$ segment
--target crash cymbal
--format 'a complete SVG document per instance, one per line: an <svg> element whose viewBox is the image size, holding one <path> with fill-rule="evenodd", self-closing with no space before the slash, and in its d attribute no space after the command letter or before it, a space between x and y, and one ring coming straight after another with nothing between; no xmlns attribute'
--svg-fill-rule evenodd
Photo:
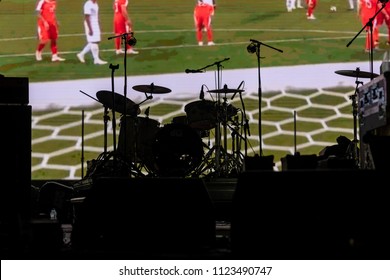
<svg viewBox="0 0 390 280"><path fill-rule="evenodd" d="M244 90L238 89L231 89L226 86L228 85L225 85L222 89L218 89L210 90L207 92L214 93L226 93L224 94L230 93L234 93L238 92L239 93L244 92Z"/></svg>
<svg viewBox="0 0 390 280"><path fill-rule="evenodd" d="M363 78L374 78L379 76L378 74L372 73L372 76L370 72L361 71L349 70L337 70L339 71L335 71L335 73L341 75L350 77Z"/></svg>
<svg viewBox="0 0 390 280"><path fill-rule="evenodd" d="M127 115L137 115L140 113L140 109L138 105L136 103L129 99L115 92L105 90L101 90L96 93L97 99L105 106L113 110L116 112ZM115 111L114 109L114 101L115 103ZM113 97L113 93L114 95L114 100ZM125 108L126 105L126 110Z"/></svg>
<svg viewBox="0 0 390 280"><path fill-rule="evenodd" d="M145 93L158 94L163 94L171 92L171 89L165 87L159 86L157 86L152 83L153 84L147 85L137 85L132 87L134 90Z"/></svg>

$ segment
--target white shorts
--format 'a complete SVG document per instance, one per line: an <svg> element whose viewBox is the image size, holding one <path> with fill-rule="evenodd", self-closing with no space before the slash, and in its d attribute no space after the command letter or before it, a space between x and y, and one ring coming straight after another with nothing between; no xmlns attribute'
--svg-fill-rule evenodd
<svg viewBox="0 0 390 280"><path fill-rule="evenodd" d="M87 41L87 42L92 43L96 43L101 41L101 34L99 26L92 26L93 31L93 35L91 37L89 34L89 29L87 24L85 20L84 23L85 33Z"/></svg>

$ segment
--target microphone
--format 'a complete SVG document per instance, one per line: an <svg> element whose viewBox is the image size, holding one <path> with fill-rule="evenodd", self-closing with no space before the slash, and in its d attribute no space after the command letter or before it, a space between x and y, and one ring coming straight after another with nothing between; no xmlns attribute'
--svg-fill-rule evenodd
<svg viewBox="0 0 390 280"><path fill-rule="evenodd" d="M235 91L231 99L232 100L233 100L236 94L243 84L244 82L243 80L239 85L237 89L237 91Z"/></svg>
<svg viewBox="0 0 390 280"><path fill-rule="evenodd" d="M252 42L253 43L250 43L247 47L248 54L249 53L255 53L257 50L257 46L256 44Z"/></svg>
<svg viewBox="0 0 390 280"><path fill-rule="evenodd" d="M186 68L185 73L202 73L205 71L201 70L195 70L187 69Z"/></svg>
<svg viewBox="0 0 390 280"><path fill-rule="evenodd" d="M204 85L202 85L199 97L199 99L204 100Z"/></svg>
<svg viewBox="0 0 390 280"><path fill-rule="evenodd" d="M128 45L133 46L135 46L137 42L136 38L134 37L130 37L128 41L127 40ZM132 32L131 33L132 35Z"/></svg>
<svg viewBox="0 0 390 280"><path fill-rule="evenodd" d="M110 64L109 68L115 70L115 69L119 69L119 64L116 65Z"/></svg>

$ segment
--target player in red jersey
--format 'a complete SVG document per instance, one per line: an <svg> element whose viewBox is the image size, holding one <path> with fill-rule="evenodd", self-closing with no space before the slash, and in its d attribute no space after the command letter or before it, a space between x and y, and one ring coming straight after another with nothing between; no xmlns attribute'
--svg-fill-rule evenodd
<svg viewBox="0 0 390 280"><path fill-rule="evenodd" d="M358 10L358 14L360 18L361 22L364 27L366 25L366 30L365 51L368 52L372 49L378 48L379 40L379 31L377 23L377 17L373 18L376 13L381 8L381 4L379 0L359 0ZM372 24L372 33L373 47L371 41L371 34L370 25L367 24L373 17ZM381 11L385 14L384 10Z"/></svg>
<svg viewBox="0 0 390 280"><path fill-rule="evenodd" d="M113 8L114 10L114 29L115 37L125 33L129 33L133 31L133 24L128 14L127 10L128 4L128 0L114 0ZM115 44L116 54L123 54L124 52L121 47L121 37L117 37L114 41ZM138 50L136 52L130 44L126 43L127 53L132 54L138 54ZM131 37L130 34L125 41L128 42Z"/></svg>
<svg viewBox="0 0 390 280"><path fill-rule="evenodd" d="M307 19L313 20L316 19L314 15L314 11L317 5L317 0L306 0L307 10Z"/></svg>
<svg viewBox="0 0 390 280"><path fill-rule="evenodd" d="M56 17L56 0L39 0L36 6L36 11L38 16L37 25L38 29L37 31L39 42L35 54L37 62L42 60L42 51L47 43L50 41L50 44L52 56L52 61L64 61L65 59L58 56L57 44L58 34L58 25Z"/></svg>
<svg viewBox="0 0 390 280"><path fill-rule="evenodd" d="M390 45L390 5L385 3L381 4L379 4L379 8L382 8L382 5L385 5L381 12L377 15L376 20L377 18L377 27L378 37L377 39L379 40L379 29L383 24L384 23L386 24L388 32L387 40L386 44L389 45ZM379 45L379 41L378 41L377 40L376 45Z"/></svg>
<svg viewBox="0 0 390 280"><path fill-rule="evenodd" d="M196 32L196 37L199 46L203 46L203 31L207 31L207 40L209 46L214 45L213 38L213 32L211 24L212 18L216 9L216 5L215 0L197 0L197 4L195 5L194 14L194 20Z"/></svg>

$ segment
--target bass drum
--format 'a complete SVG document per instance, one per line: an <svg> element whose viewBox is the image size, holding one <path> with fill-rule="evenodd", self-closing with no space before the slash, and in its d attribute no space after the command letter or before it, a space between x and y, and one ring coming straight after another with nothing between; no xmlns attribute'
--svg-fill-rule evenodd
<svg viewBox="0 0 390 280"><path fill-rule="evenodd" d="M188 125L179 123L172 123L166 125L157 132L155 141L153 147L153 151L157 175L167 177L171 176L174 177L184 177L188 175L201 163L204 153L202 140L198 133Z"/></svg>
<svg viewBox="0 0 390 280"><path fill-rule="evenodd" d="M139 162L143 163L146 167L152 170L153 168L153 157L152 146L154 142L155 136L159 129L160 123L156 120L145 117L138 117L126 116L126 126L124 120L124 116L122 116L120 124L120 130L118 144L118 151L127 161L134 162ZM135 153L137 155L136 160L134 157Z"/></svg>

